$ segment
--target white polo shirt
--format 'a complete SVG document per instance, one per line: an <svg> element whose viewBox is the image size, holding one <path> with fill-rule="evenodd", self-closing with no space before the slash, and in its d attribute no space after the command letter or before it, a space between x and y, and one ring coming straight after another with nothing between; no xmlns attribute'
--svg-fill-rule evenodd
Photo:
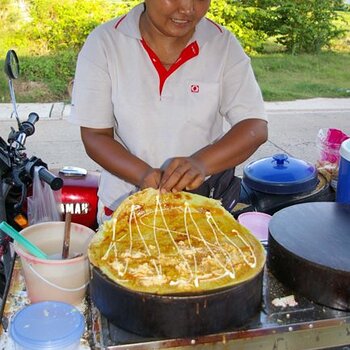
<svg viewBox="0 0 350 350"><path fill-rule="evenodd" d="M266 119L263 100L252 70L249 57L245 54L236 38L224 28L205 18L198 23L193 37L175 64L167 72L161 65L158 58L142 39L139 29L139 19L143 9L143 3L134 8L125 16L113 20L99 26L90 34L79 54L74 85L70 121L81 126L95 128L114 128L117 140L133 154L146 162L153 167L159 168L170 158L177 156L189 156L205 146L214 142L223 135L223 123L225 118L231 126L244 119L253 118ZM98 193L103 204L113 210L117 207L121 200L135 190L134 186L103 170Z"/></svg>

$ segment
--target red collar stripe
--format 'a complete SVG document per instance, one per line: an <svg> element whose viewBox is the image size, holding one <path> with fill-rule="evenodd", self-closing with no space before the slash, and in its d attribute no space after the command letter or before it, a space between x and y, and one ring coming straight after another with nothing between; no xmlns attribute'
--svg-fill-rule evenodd
<svg viewBox="0 0 350 350"><path fill-rule="evenodd" d="M117 28L122 21L126 18L126 15L125 15L119 19L115 25L114 28L117 29Z"/></svg>
<svg viewBox="0 0 350 350"><path fill-rule="evenodd" d="M208 18L205 19L207 20L212 24L222 33L223 33L223 31L221 27L219 25Z"/></svg>
<svg viewBox="0 0 350 350"><path fill-rule="evenodd" d="M199 47L196 41L193 42L186 47L181 53L179 57L175 63L171 66L169 70L165 68L158 57L152 49L148 45L144 39L141 39L141 43L148 54L152 62L158 73L159 77L159 94L161 95L163 88L165 82L168 77L182 65L189 60L195 57L199 54Z"/></svg>

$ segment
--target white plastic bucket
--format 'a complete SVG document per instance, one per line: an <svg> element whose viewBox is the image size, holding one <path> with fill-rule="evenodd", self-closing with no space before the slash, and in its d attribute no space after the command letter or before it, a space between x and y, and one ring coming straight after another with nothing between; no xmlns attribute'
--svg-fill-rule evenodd
<svg viewBox="0 0 350 350"><path fill-rule="evenodd" d="M80 253L84 255L75 258L60 260L48 260L38 258L32 255L24 248L15 242L14 246L15 250L20 257L27 291L29 299L33 303L41 301L60 301L72 304L79 304L85 296L86 288L89 282L90 278L89 264L87 256L87 251L88 245L94 233L94 231L87 227L76 223L71 223L70 246L70 256ZM20 233L37 246L44 252L50 256L54 256L59 257L62 252L65 222L46 222L27 227Z"/></svg>

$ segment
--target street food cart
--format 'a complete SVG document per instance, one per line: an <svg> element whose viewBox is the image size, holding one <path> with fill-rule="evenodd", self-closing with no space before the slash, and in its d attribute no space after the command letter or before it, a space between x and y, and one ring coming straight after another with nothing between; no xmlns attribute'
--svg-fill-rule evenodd
<svg viewBox="0 0 350 350"><path fill-rule="evenodd" d="M170 339L163 339L148 337L143 337L126 331L116 326L104 317L93 304L88 293L83 303L78 307L84 313L86 320L86 331L81 342L81 349L185 349L189 348L208 349L296 349L349 349L350 343L350 313L349 309L342 310L314 302L282 283L271 272L268 263L264 269L263 286L263 301L259 312L243 326L224 330L215 334L184 338ZM28 303L26 296L25 285L20 269L20 263L17 261L13 276L10 291L6 302L4 324L6 328L13 313ZM315 207L328 223L333 209L337 207L338 203L319 203ZM285 215L300 215L299 210L307 213L310 207L296 206L280 215L282 221L286 220ZM271 221L269 242L273 239L278 240L278 235L274 234L281 221L277 219L274 225ZM348 215L344 216L350 208L344 204L337 212L348 221ZM8 336L6 329L1 329L1 340L3 347ZM349 230L344 227L339 227L340 231L334 230L336 235L342 232L349 235ZM327 295L327 285L330 281L324 281L324 288ZM268 257L271 247L265 245ZM348 302L349 289L344 300ZM311 230L306 222L307 231ZM176 318L168 322L177 322ZM332 274L331 268L327 271ZM315 208L312 204L311 211ZM3 349L11 349L9 346ZM348 273L345 268L343 272Z"/></svg>
<svg viewBox="0 0 350 350"><path fill-rule="evenodd" d="M298 304L290 307L287 302L282 306L276 306L271 302L276 299L283 301L284 297L293 295L291 291L286 288L279 282L266 269L264 279L264 292L262 309L250 323L239 329L229 329L221 333L186 339L147 339L127 332L108 322L90 302L88 296L82 305L78 306L84 313L86 320L86 331L81 342L81 349L108 349L112 350L125 349L135 350L148 349L185 349L190 348L207 349L277 349L323 349L328 348L349 349L350 339L350 312L339 311L331 308L318 305L305 298L294 295L294 299ZM20 269L21 264L17 263L14 272L10 292L6 303L4 323L7 327L11 317L15 312L29 303L26 294L24 281ZM7 329L1 328L1 335L0 348L8 350L12 349Z"/></svg>

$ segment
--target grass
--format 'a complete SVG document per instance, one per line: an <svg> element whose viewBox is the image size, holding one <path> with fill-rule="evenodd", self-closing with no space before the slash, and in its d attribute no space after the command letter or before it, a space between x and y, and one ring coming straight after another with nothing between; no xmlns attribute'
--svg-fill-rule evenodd
<svg viewBox="0 0 350 350"><path fill-rule="evenodd" d="M252 64L258 81L261 87L265 101L281 101L319 97L350 97L350 53L336 52L324 52L318 55L302 55L296 56L281 54L272 54L257 56L252 58Z"/></svg>
<svg viewBox="0 0 350 350"><path fill-rule="evenodd" d="M68 50L53 55L45 56L19 56L20 66L20 78L14 81L17 102L46 102L69 101L68 86L69 82L73 79L77 55L74 51ZM9 102L10 98L5 74L1 71L0 78L0 102ZM0 65L4 65L4 61L0 61Z"/></svg>
<svg viewBox="0 0 350 350"><path fill-rule="evenodd" d="M281 53L272 53L252 57L252 65L266 101L281 101L319 97L350 97L350 52L324 52L318 55L304 55L294 56ZM29 57L20 57L21 71L21 78L14 82L18 102L50 102L61 101L68 102L70 98L67 89L68 85L74 74L76 55L73 51L53 56ZM5 74L1 71L0 78L0 102L9 102L10 98Z"/></svg>

